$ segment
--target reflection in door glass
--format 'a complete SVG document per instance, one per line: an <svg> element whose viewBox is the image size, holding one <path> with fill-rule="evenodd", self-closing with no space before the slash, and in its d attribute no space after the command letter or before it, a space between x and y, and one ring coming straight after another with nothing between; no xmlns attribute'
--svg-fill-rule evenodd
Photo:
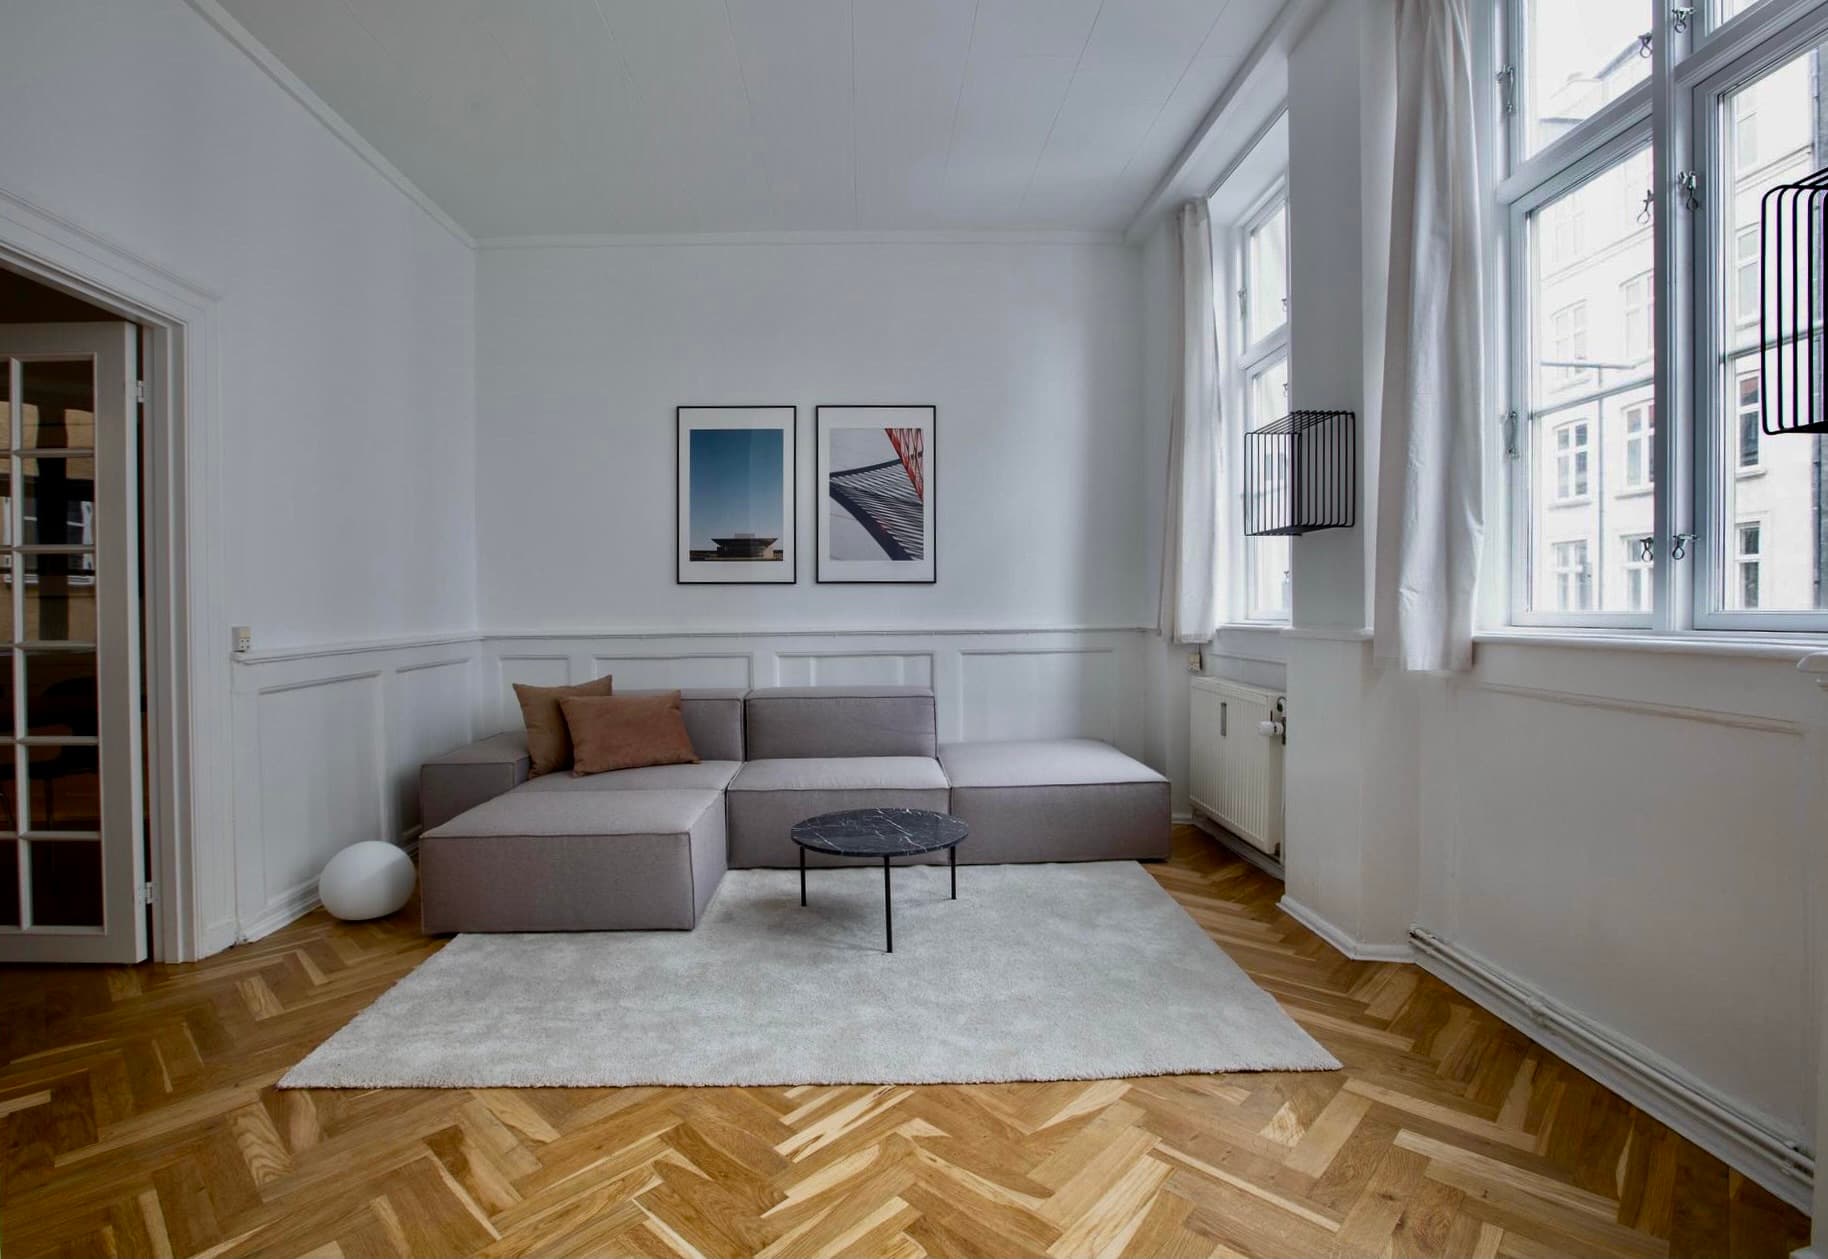
<svg viewBox="0 0 1828 1259"><path fill-rule="evenodd" d="M18 857L19 841L15 839L2 839L0 843L0 926L17 926L21 925L18 873ZM10 829L12 824L9 820L6 824Z"/></svg>
<svg viewBox="0 0 1828 1259"><path fill-rule="evenodd" d="M95 840L32 841L30 850L32 914L34 926L101 926L103 922L103 872L101 843Z"/></svg>
<svg viewBox="0 0 1828 1259"><path fill-rule="evenodd" d="M30 449L76 448L88 450L94 448L94 410L93 365L89 360L27 362L23 372L21 446Z"/></svg>

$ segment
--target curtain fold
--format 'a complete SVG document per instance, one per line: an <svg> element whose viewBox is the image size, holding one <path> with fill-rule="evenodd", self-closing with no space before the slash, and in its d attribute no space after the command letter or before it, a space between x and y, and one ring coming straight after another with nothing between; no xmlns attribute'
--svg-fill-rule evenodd
<svg viewBox="0 0 1828 1259"><path fill-rule="evenodd" d="M1484 246L1469 0L1398 0L1395 50L1397 94L1391 241L1381 431L1377 557L1376 654L1412 671L1457 672L1471 668L1475 592L1484 525Z"/></svg>
<svg viewBox="0 0 1828 1259"><path fill-rule="evenodd" d="M1178 232L1182 301L1182 363L1173 406L1157 629L1176 643L1206 643L1215 635L1222 618L1221 557L1224 553L1226 518L1221 490L1223 453L1218 400L1218 353L1210 215L1205 201L1189 201L1178 211Z"/></svg>

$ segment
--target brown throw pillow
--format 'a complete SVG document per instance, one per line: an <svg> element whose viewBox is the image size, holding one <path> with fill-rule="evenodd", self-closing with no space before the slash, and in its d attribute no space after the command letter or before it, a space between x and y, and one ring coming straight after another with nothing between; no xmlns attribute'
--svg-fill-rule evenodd
<svg viewBox="0 0 1828 1259"><path fill-rule="evenodd" d="M680 691L649 695L561 698L560 704L574 747L573 775L577 776L648 766L699 762L682 718Z"/></svg>
<svg viewBox="0 0 1828 1259"><path fill-rule="evenodd" d="M605 676L589 682L572 686L548 687L514 684L514 690L523 714L531 763L529 773L534 777L570 767L572 761L572 743L559 701L566 696L608 696L612 694L613 677Z"/></svg>

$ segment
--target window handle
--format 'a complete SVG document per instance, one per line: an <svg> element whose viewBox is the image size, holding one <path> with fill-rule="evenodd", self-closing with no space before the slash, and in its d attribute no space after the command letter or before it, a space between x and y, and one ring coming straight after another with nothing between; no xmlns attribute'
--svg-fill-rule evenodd
<svg viewBox="0 0 1828 1259"><path fill-rule="evenodd" d="M1671 546L1671 558L1678 561L1686 559L1690 543L1696 539L1697 535L1692 532L1680 532L1673 535Z"/></svg>

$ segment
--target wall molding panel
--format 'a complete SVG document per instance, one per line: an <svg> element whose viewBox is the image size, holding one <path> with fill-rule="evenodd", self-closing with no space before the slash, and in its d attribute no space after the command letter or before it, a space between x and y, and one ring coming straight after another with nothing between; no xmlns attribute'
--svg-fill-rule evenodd
<svg viewBox="0 0 1828 1259"><path fill-rule="evenodd" d="M232 706L235 866L234 939L258 939L317 907L316 877L329 857L349 844L375 838L410 846L417 838L416 772L423 759L472 739L477 723L479 641L441 636L369 646L338 645L316 651L290 650L234 661Z"/></svg>
<svg viewBox="0 0 1828 1259"><path fill-rule="evenodd" d="M1769 1119L1749 1111L1643 1045L1557 1002L1554 998L1459 945L1418 927L1411 931L1416 960L1427 971L1722 1160L1738 1168L1800 1210L1808 1211L1815 1170L1813 1154Z"/></svg>

